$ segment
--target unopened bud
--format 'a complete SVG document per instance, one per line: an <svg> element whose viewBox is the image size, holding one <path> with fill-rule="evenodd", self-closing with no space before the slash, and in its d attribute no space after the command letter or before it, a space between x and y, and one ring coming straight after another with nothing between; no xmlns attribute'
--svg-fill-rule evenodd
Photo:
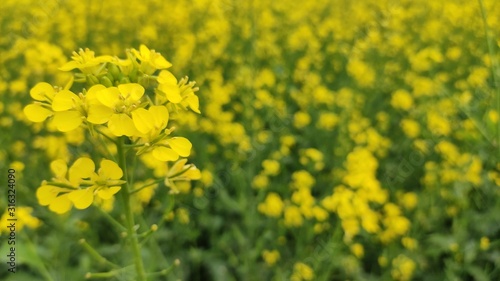
<svg viewBox="0 0 500 281"><path fill-rule="evenodd" d="M102 76L100 79L100 83L106 87L112 87L113 85L112 81L106 76Z"/></svg>

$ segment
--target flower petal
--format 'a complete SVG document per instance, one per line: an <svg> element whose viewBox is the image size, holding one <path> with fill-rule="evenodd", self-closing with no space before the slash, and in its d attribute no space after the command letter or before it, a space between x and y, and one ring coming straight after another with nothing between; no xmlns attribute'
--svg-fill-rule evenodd
<svg viewBox="0 0 500 281"><path fill-rule="evenodd" d="M106 88L104 85L100 84L95 84L97 85L93 85L87 92L85 96L88 103L90 104L94 104L99 103L97 98L97 94L98 92L106 89Z"/></svg>
<svg viewBox="0 0 500 281"><path fill-rule="evenodd" d="M59 68L59 70L64 71L70 71L76 68L78 68L82 65L79 62L75 61L69 61L71 62L67 62L66 64Z"/></svg>
<svg viewBox="0 0 500 281"><path fill-rule="evenodd" d="M172 149L160 146L161 147L155 147L152 152L153 157L161 161L174 161L178 159L179 157L178 153L177 153L173 150Z"/></svg>
<svg viewBox="0 0 500 281"><path fill-rule="evenodd" d="M168 109L164 106L151 106L149 109L153 117L154 122L154 127L158 129L162 129L166 127L168 123L169 119L169 114Z"/></svg>
<svg viewBox="0 0 500 281"><path fill-rule="evenodd" d="M143 86L139 84L135 83L130 83L126 84L122 84L118 85L118 87L119 91L124 98L131 101L135 102L140 100L144 94L145 90Z"/></svg>
<svg viewBox="0 0 500 281"><path fill-rule="evenodd" d="M62 90L55 95L52 102L52 109L55 111L63 111L75 108L76 102L81 99L75 94L70 91L66 90Z"/></svg>
<svg viewBox="0 0 500 281"><path fill-rule="evenodd" d="M51 162L50 167L52 172L56 177L57 178L65 178L68 169L67 165L65 161L61 159L59 159Z"/></svg>
<svg viewBox="0 0 500 281"><path fill-rule="evenodd" d="M188 139L181 137L176 137L172 138L167 140L167 141L171 148L181 156L186 157L190 155L190 151L192 147L192 145Z"/></svg>
<svg viewBox="0 0 500 281"><path fill-rule="evenodd" d="M97 98L97 100L107 107L114 109L115 105L120 101L120 91L115 87L111 87L99 91L95 94Z"/></svg>
<svg viewBox="0 0 500 281"><path fill-rule="evenodd" d="M53 122L59 131L64 132L68 132L73 130L79 127L83 121L82 116L80 112L72 110L73 111L69 111L55 112Z"/></svg>
<svg viewBox="0 0 500 281"><path fill-rule="evenodd" d="M30 96L34 99L40 101L48 101L48 100L53 98L55 94L55 90L53 86L48 83L44 82L43 82L36 84L30 91Z"/></svg>
<svg viewBox="0 0 500 281"><path fill-rule="evenodd" d="M69 171L69 178L70 182L78 186L81 180L87 178L91 178L94 173L95 169L95 165L93 161L89 158L85 157L80 157L82 158L77 159L70 168Z"/></svg>
<svg viewBox="0 0 500 281"><path fill-rule="evenodd" d="M193 94L186 97L186 101L191 109L195 112L199 114L201 113L199 109L199 97L194 94Z"/></svg>
<svg viewBox="0 0 500 281"><path fill-rule="evenodd" d="M91 188L82 189L74 191L73 192L69 193L68 197L75 206L75 208L80 209L85 209L89 207L93 202L94 198L94 194L95 187L89 187Z"/></svg>
<svg viewBox="0 0 500 281"><path fill-rule="evenodd" d="M29 120L33 122L41 122L45 121L48 117L52 115L52 111L38 104L30 104L25 107L23 111L25 115L28 119Z"/></svg>
<svg viewBox="0 0 500 281"><path fill-rule="evenodd" d="M113 180L117 180L122 178L123 177L123 173L122 169L118 166L118 164L110 160L104 159L103 159L100 164L100 168L98 173L101 179L106 180L112 179Z"/></svg>
<svg viewBox="0 0 500 281"><path fill-rule="evenodd" d="M130 136L136 135L139 133L138 132L132 120L128 115L124 114L113 114L110 118L108 122L108 127L112 134L116 136L123 136L121 135Z"/></svg>
<svg viewBox="0 0 500 281"><path fill-rule="evenodd" d="M40 205L45 206L49 205L58 195L61 192L67 190L62 188L50 185L43 185L38 188L36 192L36 196Z"/></svg>
<svg viewBox="0 0 500 281"><path fill-rule="evenodd" d="M106 123L113 114L114 113L113 109L110 108L106 106L99 104L91 104L89 107L87 119L90 123L97 124L102 124Z"/></svg>
<svg viewBox="0 0 500 281"><path fill-rule="evenodd" d="M147 134L153 127L153 116L151 112L143 108L140 108L135 110L130 114L132 114L132 118L135 126L142 134Z"/></svg>
<svg viewBox="0 0 500 281"><path fill-rule="evenodd" d="M98 192L98 196L103 199L106 200L111 199L113 195L117 193L121 188L120 186L119 186L108 187L101 188Z"/></svg>
<svg viewBox="0 0 500 281"><path fill-rule="evenodd" d="M71 209L72 204L68 197L68 194L64 194L54 199L49 206L49 209L54 212L59 214L63 214L67 212Z"/></svg>

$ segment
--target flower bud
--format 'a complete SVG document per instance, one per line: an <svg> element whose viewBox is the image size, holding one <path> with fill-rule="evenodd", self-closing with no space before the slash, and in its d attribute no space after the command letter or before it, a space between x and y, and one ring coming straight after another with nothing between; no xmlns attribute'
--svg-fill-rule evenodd
<svg viewBox="0 0 500 281"><path fill-rule="evenodd" d="M121 73L119 67L114 64L109 63L107 69L108 67L108 74L111 74L113 76L114 80L118 80L120 76Z"/></svg>
<svg viewBox="0 0 500 281"><path fill-rule="evenodd" d="M106 76L102 76L100 79L100 83L106 87L112 87L113 85L112 81Z"/></svg>
<svg viewBox="0 0 500 281"><path fill-rule="evenodd" d="M89 86L93 86L94 85L99 84L99 81L97 77L91 74L90 74L86 76L86 81Z"/></svg>

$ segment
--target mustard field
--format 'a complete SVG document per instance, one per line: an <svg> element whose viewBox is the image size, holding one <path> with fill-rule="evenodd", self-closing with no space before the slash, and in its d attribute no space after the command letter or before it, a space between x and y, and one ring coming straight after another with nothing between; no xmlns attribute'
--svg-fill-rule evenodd
<svg viewBox="0 0 500 281"><path fill-rule="evenodd" d="M59 281L100 280L127 281L185 280L202 281L310 281L411 281L491 281L500 279L500 2L492 0L378 0L265 1L207 0L188 1L4 0L0 6L0 258L0 281Z"/></svg>

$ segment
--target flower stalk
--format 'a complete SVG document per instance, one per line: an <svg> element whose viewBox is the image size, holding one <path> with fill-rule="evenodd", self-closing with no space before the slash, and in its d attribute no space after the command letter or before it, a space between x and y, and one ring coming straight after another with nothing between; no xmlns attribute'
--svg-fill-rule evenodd
<svg viewBox="0 0 500 281"><path fill-rule="evenodd" d="M127 235L130 240L137 276L137 281L147 281L141 254L140 247L135 227L134 216L131 208L131 204L129 190L128 174L127 169L126 156L124 148L124 137L119 139L117 145L118 163L124 174L124 178L127 182L122 186L121 195L122 200L126 219L126 223Z"/></svg>

